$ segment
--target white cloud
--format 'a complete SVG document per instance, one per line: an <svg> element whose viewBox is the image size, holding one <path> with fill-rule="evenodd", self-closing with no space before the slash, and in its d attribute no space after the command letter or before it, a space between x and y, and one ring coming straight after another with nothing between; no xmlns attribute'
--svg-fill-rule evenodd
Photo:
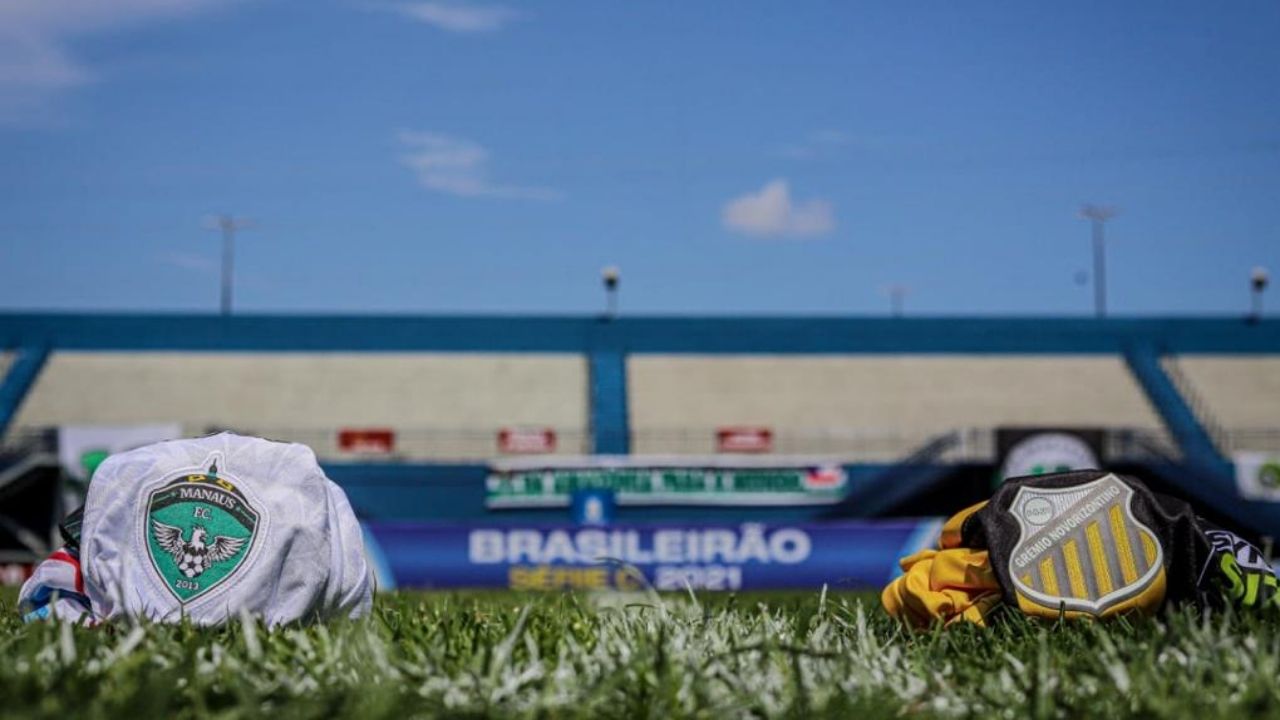
<svg viewBox="0 0 1280 720"><path fill-rule="evenodd" d="M488 169L490 154L486 148L472 141L432 132L401 131L397 137L404 150L400 157L401 162L415 172L421 185L430 190L463 197L489 197L540 200L553 200L561 197L561 192L546 187L499 184L490 180Z"/></svg>
<svg viewBox="0 0 1280 720"><path fill-rule="evenodd" d="M406 16L450 32L471 34L497 31L512 21L521 17L521 13L513 9L499 5L478 5L456 2L440 2L428 1L399 6L399 11Z"/></svg>
<svg viewBox="0 0 1280 720"><path fill-rule="evenodd" d="M760 191L746 194L731 200L724 205L722 212L722 223L729 229L749 235L764 237L806 237L826 234L834 230L836 224L832 207L828 201L821 199L814 199L803 202L793 202L788 182L782 178L769 181Z"/></svg>
<svg viewBox="0 0 1280 720"><path fill-rule="evenodd" d="M220 0L0 0L0 121L18 121L41 115L46 109L49 101L57 95L93 80L94 72L75 57L69 46L78 37L120 30L149 23L188 15L218 4Z"/></svg>

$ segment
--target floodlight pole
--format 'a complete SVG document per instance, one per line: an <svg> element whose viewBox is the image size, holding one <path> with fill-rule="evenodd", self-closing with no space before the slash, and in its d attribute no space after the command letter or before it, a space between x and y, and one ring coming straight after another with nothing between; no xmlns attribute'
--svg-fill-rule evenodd
<svg viewBox="0 0 1280 720"><path fill-rule="evenodd" d="M1252 322L1257 322L1261 321L1263 313L1263 294L1269 282L1269 274L1265 267L1254 267L1250 275L1251 297L1251 307L1250 318Z"/></svg>
<svg viewBox="0 0 1280 720"><path fill-rule="evenodd" d="M239 230L250 226L250 221L224 214L215 219L217 227L221 232L223 243L220 306L221 313L224 317L231 315L232 305L235 233Z"/></svg>
<svg viewBox="0 0 1280 720"><path fill-rule="evenodd" d="M1080 210L1080 216L1091 221L1094 275L1095 315L1099 318L1105 318L1107 311L1107 293L1105 259L1105 234L1104 229L1106 221L1115 216L1117 212L1116 208L1087 204Z"/></svg>
<svg viewBox="0 0 1280 720"><path fill-rule="evenodd" d="M224 215L219 218L219 225L222 233L223 243L222 275L221 282L221 314L228 317L231 313L232 305L233 271L234 259L234 243L236 227L233 218Z"/></svg>
<svg viewBox="0 0 1280 720"><path fill-rule="evenodd" d="M618 301L617 296L620 279L620 270L615 266L608 266L602 269L602 280L606 293L606 306L605 319L612 320L616 318L618 310Z"/></svg>
<svg viewBox="0 0 1280 720"><path fill-rule="evenodd" d="M890 299L891 316L894 318L902 318L904 311L905 297L907 293L907 288L901 285L893 285L888 288L888 292Z"/></svg>

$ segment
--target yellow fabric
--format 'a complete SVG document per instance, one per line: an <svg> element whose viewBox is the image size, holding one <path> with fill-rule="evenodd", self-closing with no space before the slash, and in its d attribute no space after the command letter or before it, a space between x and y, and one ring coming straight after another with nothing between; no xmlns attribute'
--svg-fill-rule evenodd
<svg viewBox="0 0 1280 720"><path fill-rule="evenodd" d="M989 501L982 501L958 512L947 520L940 533L939 545L941 549L961 548L962 540L961 532L964 522L971 516L986 506Z"/></svg>
<svg viewBox="0 0 1280 720"><path fill-rule="evenodd" d="M939 621L949 625L958 621L968 621L985 627L985 616L1000 602L1001 590L986 552L964 548L949 548L941 550L924 550L899 561L905 573L890 583L882 592L882 603L889 613L903 622L914 627L927 627Z"/></svg>
<svg viewBox="0 0 1280 720"><path fill-rule="evenodd" d="M939 621L948 624L958 621L969 621L985 627L985 615L1000 602L1000 587L990 564L987 552L960 547L962 541L961 532L964 521L988 504L984 500L950 517L940 532L939 550L927 549L899 561L904 573L882 591L882 604L891 615L912 626L925 627Z"/></svg>

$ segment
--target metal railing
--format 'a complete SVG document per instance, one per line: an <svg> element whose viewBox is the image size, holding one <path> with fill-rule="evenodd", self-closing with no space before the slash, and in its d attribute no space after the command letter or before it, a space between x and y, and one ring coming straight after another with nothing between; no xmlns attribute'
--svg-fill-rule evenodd
<svg viewBox="0 0 1280 720"><path fill-rule="evenodd" d="M35 454L56 453L57 448L56 431L51 428L20 428L9 431L0 437L0 470Z"/></svg>
<svg viewBox="0 0 1280 720"><path fill-rule="evenodd" d="M302 443L311 447L318 457L331 460L358 461L364 459L387 461L473 461L491 458L502 454L498 444L498 429L402 428L391 428L395 434L393 450L386 453L343 450L339 445L338 430L334 428L295 428L262 427L258 428L234 428L236 432L282 441ZM555 455L582 455L592 453L591 433L578 429L556 429ZM224 428L205 428L196 434L215 432Z"/></svg>
<svg viewBox="0 0 1280 720"><path fill-rule="evenodd" d="M909 430L827 427L808 428L782 428L773 430L771 454L839 457L853 461L897 461L914 452L943 433L954 432L959 439L948 449L946 460L952 462L990 457L994 451L990 432L975 428L950 431L945 429ZM633 454L683 455L710 455L718 452L715 428L649 428L631 431L631 448Z"/></svg>
<svg viewBox="0 0 1280 720"><path fill-rule="evenodd" d="M1195 416L1220 452L1229 452L1227 436L1227 432L1211 410L1208 403L1190 380L1183 372L1177 357L1163 357L1161 363L1162 367Z"/></svg>
<svg viewBox="0 0 1280 720"><path fill-rule="evenodd" d="M956 439L939 458L940 462L988 461L994 457L994 440L991 430L973 428L950 431L902 431L848 428L800 428L775 430L770 455L817 456L851 462L895 462L912 454L944 432L954 433ZM395 448L392 453L374 455L346 452L337 446L337 431L332 429L267 428L237 428L239 432L280 440L307 444L322 458L334 460L354 460L372 458L395 461L433 460L438 461L469 461L484 460L503 455L497 443L498 429L395 428ZM632 454L655 455L718 455L716 428L662 428L633 430L630 435ZM575 429L565 430L557 429L555 455L587 455L592 453L593 445L591 432Z"/></svg>
<svg viewBox="0 0 1280 720"><path fill-rule="evenodd" d="M899 462L909 457L943 434L953 434L955 438L936 459L941 463L993 462L996 457L994 428L922 429L905 430L864 428L816 427L812 428L774 428L770 454L825 457L846 462ZM395 434L394 450L386 454L343 451L338 442L339 429L265 426L227 428L190 424L183 427L184 436L195 437L224 429L273 439L306 444L326 461L465 462L483 461L504 455L498 444L498 428L391 428ZM717 455L716 427L699 428L645 428L631 431L631 453L651 455ZM1163 428L1107 428L1105 456L1121 461L1178 460L1181 454L1175 442ZM48 428L15 428L0 439L0 467L34 453L56 451L56 431ZM1280 452L1280 427L1270 428L1236 428L1218 431L1222 451L1250 450ZM593 451L591 431L579 428L556 428L555 455L588 455Z"/></svg>
<svg viewBox="0 0 1280 720"><path fill-rule="evenodd" d="M1152 461L1179 461L1182 456L1181 450L1171 436L1164 430L1124 428L1117 428L1106 431L1105 439L1105 456L1113 461L1137 462Z"/></svg>
<svg viewBox="0 0 1280 720"><path fill-rule="evenodd" d="M1269 452L1280 454L1280 428L1233 428L1224 432L1222 448L1224 452L1231 453L1239 451L1254 451Z"/></svg>

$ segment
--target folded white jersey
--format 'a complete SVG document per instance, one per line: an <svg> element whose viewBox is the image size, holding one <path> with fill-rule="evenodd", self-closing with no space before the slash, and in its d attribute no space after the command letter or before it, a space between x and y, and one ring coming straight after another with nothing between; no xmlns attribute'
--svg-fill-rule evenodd
<svg viewBox="0 0 1280 720"><path fill-rule="evenodd" d="M94 620L136 615L159 621L175 621L184 617L203 625L219 623L246 612L271 624L365 615L370 609L373 584L365 555L360 526L342 490L325 476L309 447L225 433L203 438L162 442L110 457L96 470L85 502L78 537L67 538L78 547L84 597ZM34 606L41 589L34 576L19 598Z"/></svg>

